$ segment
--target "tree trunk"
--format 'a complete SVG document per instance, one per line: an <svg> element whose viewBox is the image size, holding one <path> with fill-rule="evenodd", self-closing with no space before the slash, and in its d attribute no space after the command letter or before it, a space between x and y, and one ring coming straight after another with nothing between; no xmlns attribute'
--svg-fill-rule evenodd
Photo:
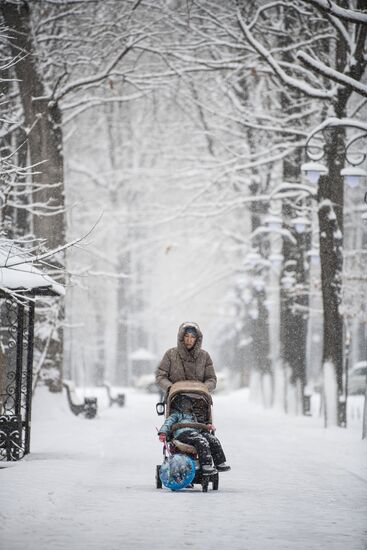
<svg viewBox="0 0 367 550"><path fill-rule="evenodd" d="M330 425L338 424L337 412L338 406L338 399L343 390L343 319L339 309L342 297L343 241L343 179L340 175L340 171L344 165L345 156L344 149L345 131L341 129L334 129L326 144L325 150L329 174L320 178L318 190L320 241L321 280L324 316L323 339L323 355L322 360L324 371L326 365L332 365L335 373L336 384L331 383L331 387L325 387L325 424ZM326 379L330 381L330 373Z"/></svg>
<svg viewBox="0 0 367 550"><path fill-rule="evenodd" d="M305 234L297 234L290 225L291 220L296 217L296 209L290 200L285 200L282 206L283 219L296 240L296 245L286 238L283 239L283 265L282 276L291 273L299 290L293 290L292 294L281 286L280 291L280 337L281 361L283 365L285 390L284 395L285 400L284 407L286 412L296 414L303 414L303 398L306 376L307 311L308 305L308 279L305 267L305 255L310 243L310 238ZM283 162L283 182L298 183L300 179L301 153L300 149L295 149ZM292 13L280 6L284 34L278 38L278 43L286 49L281 56L285 62L292 63L292 57L287 48L292 42ZM295 115L299 109L299 92L293 91L294 106L290 110L288 94L281 92L280 97L281 105L285 112Z"/></svg>
<svg viewBox="0 0 367 550"><path fill-rule="evenodd" d="M28 135L27 143L32 170L33 230L35 237L40 240L47 249L53 249L65 243L64 186L64 178L62 145L61 112L57 104L45 98L45 88L40 76L40 72L34 55L35 47L33 43L31 28L31 16L29 3L25 1L16 4L5 1L1 3L1 11L8 30L10 46L14 57L20 54L20 58L13 68L17 78L24 115L25 129ZM50 379L49 387L54 391L61 391L62 385L63 338L60 321L63 316L63 305L60 300L59 317L55 334L49 348L49 358L46 364L57 368L59 375ZM59 254L56 259L59 267L63 268L65 255ZM57 278L63 282L63 274Z"/></svg>
<svg viewBox="0 0 367 550"><path fill-rule="evenodd" d="M21 100L23 108L25 125L28 136L28 145L31 164L36 165L33 169L33 202L41 205L33 209L38 212L41 208L41 213L35 214L33 220L33 226L35 237L44 240L49 249L55 248L65 242L64 201L64 192L63 183L64 179L62 145L61 114L59 106L48 99L39 99L46 95L45 88L41 79L34 54L35 48L32 41L30 8L27 1L20 4L5 2L0 5L5 22L9 29L10 46L14 57L21 54L21 59L15 64L14 69L18 82ZM57 212L50 216L51 211Z"/></svg>
<svg viewBox="0 0 367 550"><path fill-rule="evenodd" d="M24 186L18 188L18 191L24 193L24 195L20 195L17 200L18 204L18 208L14 209L14 217L17 236L24 236L30 233L30 215L26 208L19 207L22 205L26 206L28 204L29 200L25 193L26 189L27 176L22 176L21 180ZM27 147L25 146L26 136L24 129L18 128L15 134L15 144L17 151L17 167L26 168L27 164Z"/></svg>
<svg viewBox="0 0 367 550"><path fill-rule="evenodd" d="M3 400L5 399L6 395L6 375L5 370L6 366L5 361L5 353L4 353L2 344L0 341L0 415L2 415L4 411L4 405Z"/></svg>
<svg viewBox="0 0 367 550"><path fill-rule="evenodd" d="M281 314L280 312L281 322L280 336L281 342L281 356L284 372L286 390L285 395L285 411L299 414L303 413L303 397L306 377L307 310L309 305L308 288L308 274L305 268L305 252L310 249L310 235L306 233L298 234L294 230L293 234L296 240L296 244L285 238L283 242L283 267L282 276L291 273L298 288L294 296L281 286L280 292ZM290 160L284 162L283 168L284 182L295 182L299 180L300 159L298 154L294 154ZM283 219L287 225L296 216L295 208L288 202L284 202L282 207Z"/></svg>
<svg viewBox="0 0 367 550"><path fill-rule="evenodd" d="M362 427L362 439L366 439L367 437L367 384L366 382L366 386L364 398L363 414Z"/></svg>
<svg viewBox="0 0 367 550"><path fill-rule="evenodd" d="M320 253L323 308L323 353L322 360L324 375L325 425L340 425L339 410L339 398L343 391L344 341L343 318L339 310L342 298L343 247L344 211L344 182L340 172L344 166L346 158L345 147L346 133L344 128L338 127L331 127L323 131L325 143L325 154L328 171L327 175L320 177L318 187L318 210L320 237ZM346 87L340 87L334 104L335 116L339 118L345 117L346 105L352 91ZM347 62L346 42L339 40L336 47L335 58L336 71L344 72ZM342 5L347 8L347 3L343 0Z"/></svg>
<svg viewBox="0 0 367 550"><path fill-rule="evenodd" d="M262 397L263 404L266 406L271 406L273 401L273 390L272 371L270 357L269 325L268 318L268 311L265 305L266 293L265 289L257 290L254 287L253 292L254 309L257 313L256 318L253 318L250 324L251 344L252 349L253 365L256 372L255 378L258 382ZM261 215L264 214L264 204L254 202L251 203L251 231L252 233L261 225ZM256 195L258 188L258 184L251 184L250 189L252 194ZM260 248L264 247L266 244L263 238L259 243ZM256 277L256 268L252 275ZM250 387L253 388L252 382Z"/></svg>

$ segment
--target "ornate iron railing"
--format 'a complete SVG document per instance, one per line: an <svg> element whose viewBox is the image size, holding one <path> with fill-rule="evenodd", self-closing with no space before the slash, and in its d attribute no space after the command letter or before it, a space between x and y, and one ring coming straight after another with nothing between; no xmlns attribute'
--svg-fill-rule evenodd
<svg viewBox="0 0 367 550"><path fill-rule="evenodd" d="M16 296L0 296L0 343L2 347L4 358L0 380L0 461L18 460L29 452L31 421L32 377L33 347L34 301L31 297L23 298Z"/></svg>

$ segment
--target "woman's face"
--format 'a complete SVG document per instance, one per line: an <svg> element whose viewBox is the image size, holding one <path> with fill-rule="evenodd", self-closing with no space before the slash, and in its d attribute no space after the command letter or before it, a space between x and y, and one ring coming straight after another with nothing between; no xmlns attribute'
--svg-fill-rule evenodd
<svg viewBox="0 0 367 550"><path fill-rule="evenodd" d="M196 337L191 333L185 333L184 336L184 343L185 347L189 350L193 348L195 344L196 340Z"/></svg>

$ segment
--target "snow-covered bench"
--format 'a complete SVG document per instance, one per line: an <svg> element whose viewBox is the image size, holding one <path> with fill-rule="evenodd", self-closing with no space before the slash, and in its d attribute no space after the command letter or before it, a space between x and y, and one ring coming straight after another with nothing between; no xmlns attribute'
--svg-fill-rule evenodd
<svg viewBox="0 0 367 550"><path fill-rule="evenodd" d="M94 418L97 413L97 397L85 397L82 403L77 395L74 382L70 380L64 380L63 385L66 390L69 406L72 412L76 415L83 414L87 418Z"/></svg>
<svg viewBox="0 0 367 550"><path fill-rule="evenodd" d="M119 407L123 407L125 404L125 394L123 393L118 393L116 397L112 396L112 388L110 383L106 381L104 381L103 385L106 389L109 400L109 404L110 408L113 404L117 404Z"/></svg>

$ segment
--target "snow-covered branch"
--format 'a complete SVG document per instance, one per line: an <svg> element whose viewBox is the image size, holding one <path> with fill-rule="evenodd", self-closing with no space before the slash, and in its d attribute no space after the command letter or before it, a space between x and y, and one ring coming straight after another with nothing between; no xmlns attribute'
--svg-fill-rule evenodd
<svg viewBox="0 0 367 550"><path fill-rule="evenodd" d="M367 98L367 86L364 84L342 73L327 66L319 60L314 59L313 57L304 52L301 51L297 53L297 58L301 60L306 66L311 68L318 73L337 83L350 88L357 93Z"/></svg>
<svg viewBox="0 0 367 550"><path fill-rule="evenodd" d="M367 24L367 13L357 10L346 9L339 6L331 0L308 0L308 3L318 8L324 12L332 15L349 22L356 23Z"/></svg>
<svg viewBox="0 0 367 550"><path fill-rule="evenodd" d="M294 78L284 71L276 60L270 53L254 36L250 31L248 25L246 25L242 17L240 10L237 10L237 17L242 30L246 38L255 50L273 69L276 75L287 85L308 95L308 96L320 99L331 99L335 97L336 93L336 89L327 90L313 87L307 83Z"/></svg>
<svg viewBox="0 0 367 550"><path fill-rule="evenodd" d="M85 239L88 235L89 236L98 224L101 218L101 216L90 230L86 234L67 243L52 250L48 250L47 252L39 254L33 255L31 257L27 257L27 252L24 257L19 258L19 254L12 262L10 255L9 256L10 259L6 260L4 265L0 266L1 267L6 267L8 268L30 263L40 262L55 256L59 254L65 250L74 246Z"/></svg>
<svg viewBox="0 0 367 550"><path fill-rule="evenodd" d="M347 118L343 118L339 119L334 117L330 117L325 120L320 124L314 128L307 138L307 144L311 138L321 131L328 127L346 127L353 128L365 131L367 131L367 123L355 119Z"/></svg>
<svg viewBox="0 0 367 550"><path fill-rule="evenodd" d="M125 47L121 50L104 70L95 75L77 80L68 84L55 95L55 100L58 101L67 94L72 91L86 85L93 83L99 82L107 78L110 74L113 69L128 53L132 49L134 42L130 40Z"/></svg>

